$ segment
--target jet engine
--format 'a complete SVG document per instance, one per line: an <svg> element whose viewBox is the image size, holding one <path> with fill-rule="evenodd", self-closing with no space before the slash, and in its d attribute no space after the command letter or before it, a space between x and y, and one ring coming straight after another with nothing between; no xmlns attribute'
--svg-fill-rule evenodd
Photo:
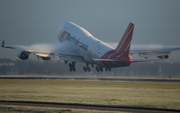
<svg viewBox="0 0 180 113"><path fill-rule="evenodd" d="M50 60L50 57L40 57L41 59L46 60Z"/></svg>
<svg viewBox="0 0 180 113"><path fill-rule="evenodd" d="M169 55L166 55L162 56L156 56L161 59L165 59L169 58Z"/></svg>
<svg viewBox="0 0 180 113"><path fill-rule="evenodd" d="M22 60L27 60L29 56L30 52L22 50L18 51L18 52L17 56Z"/></svg>

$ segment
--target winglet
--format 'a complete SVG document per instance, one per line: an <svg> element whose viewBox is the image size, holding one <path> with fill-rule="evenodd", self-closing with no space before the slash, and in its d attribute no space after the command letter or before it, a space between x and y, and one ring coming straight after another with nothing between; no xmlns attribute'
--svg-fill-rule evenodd
<svg viewBox="0 0 180 113"><path fill-rule="evenodd" d="M13 49L16 49L15 46L11 46L5 45L5 41L3 40L1 44L1 47Z"/></svg>
<svg viewBox="0 0 180 113"><path fill-rule="evenodd" d="M4 47L5 43L5 41L3 39L1 46Z"/></svg>

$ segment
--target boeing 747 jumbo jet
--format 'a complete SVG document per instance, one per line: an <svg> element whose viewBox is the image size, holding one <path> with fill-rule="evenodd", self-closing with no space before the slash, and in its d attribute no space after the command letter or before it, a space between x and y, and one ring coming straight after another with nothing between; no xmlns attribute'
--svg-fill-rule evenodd
<svg viewBox="0 0 180 113"><path fill-rule="evenodd" d="M76 70L75 66L76 62L84 62L86 65L82 68L85 72L89 71L90 72L91 70L89 65L92 65L93 68L96 64L96 69L99 73L99 71L103 72L103 68L107 71L111 71L111 68L119 67L130 66L131 63L136 62L152 61L164 59L169 57L171 51L176 50L180 50L180 47L168 48L161 48L153 50L143 50L130 51L131 42L133 34L134 27L134 23L129 23L129 24L124 34L121 39L116 48L114 48L96 38L83 28L71 22L65 22L60 28L58 31L58 36L60 43L52 45L48 45L45 50L44 47L39 48L39 46L21 46L15 45L11 46L5 45L5 42L3 41L1 46L5 48L15 49L19 49L19 51L17 55L20 59L24 60L28 59L30 53L34 53L37 57L42 59L45 60L50 60L51 57L58 56L67 64L69 61L69 70L72 71L76 71ZM134 54L139 54L140 57L144 57L146 59L131 59L130 56ZM152 56L156 56L161 59L147 59L147 58Z"/></svg>

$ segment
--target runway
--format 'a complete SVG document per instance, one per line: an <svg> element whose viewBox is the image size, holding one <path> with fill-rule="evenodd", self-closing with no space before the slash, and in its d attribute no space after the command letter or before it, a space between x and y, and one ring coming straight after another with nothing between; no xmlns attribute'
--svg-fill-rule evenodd
<svg viewBox="0 0 180 113"><path fill-rule="evenodd" d="M98 81L140 81L155 82L180 82L180 79L149 79L143 78L145 79L139 78L118 78L114 77L110 78L103 77L99 78L95 77L94 78L90 77L92 78L88 77L26 77L28 76L22 77L24 76L18 77L11 77L13 76L8 77L8 76L6 77L2 76L4 77L0 77L0 79L52 79L67 80L83 80Z"/></svg>
<svg viewBox="0 0 180 113"><path fill-rule="evenodd" d="M63 108L80 109L92 110L109 111L119 111L124 112L141 113L173 113L180 112L179 110L172 110L156 109L140 108L131 107L115 106L96 105L80 104L76 104L60 103L43 102L39 102L23 101L0 101L0 105L7 105L24 106L41 107L59 108Z"/></svg>

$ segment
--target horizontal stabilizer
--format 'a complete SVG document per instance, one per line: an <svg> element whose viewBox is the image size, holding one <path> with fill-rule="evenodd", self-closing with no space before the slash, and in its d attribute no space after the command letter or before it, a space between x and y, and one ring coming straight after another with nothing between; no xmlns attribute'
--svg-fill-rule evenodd
<svg viewBox="0 0 180 113"><path fill-rule="evenodd" d="M168 59L131 59L131 62L143 62L156 61L164 61Z"/></svg>

